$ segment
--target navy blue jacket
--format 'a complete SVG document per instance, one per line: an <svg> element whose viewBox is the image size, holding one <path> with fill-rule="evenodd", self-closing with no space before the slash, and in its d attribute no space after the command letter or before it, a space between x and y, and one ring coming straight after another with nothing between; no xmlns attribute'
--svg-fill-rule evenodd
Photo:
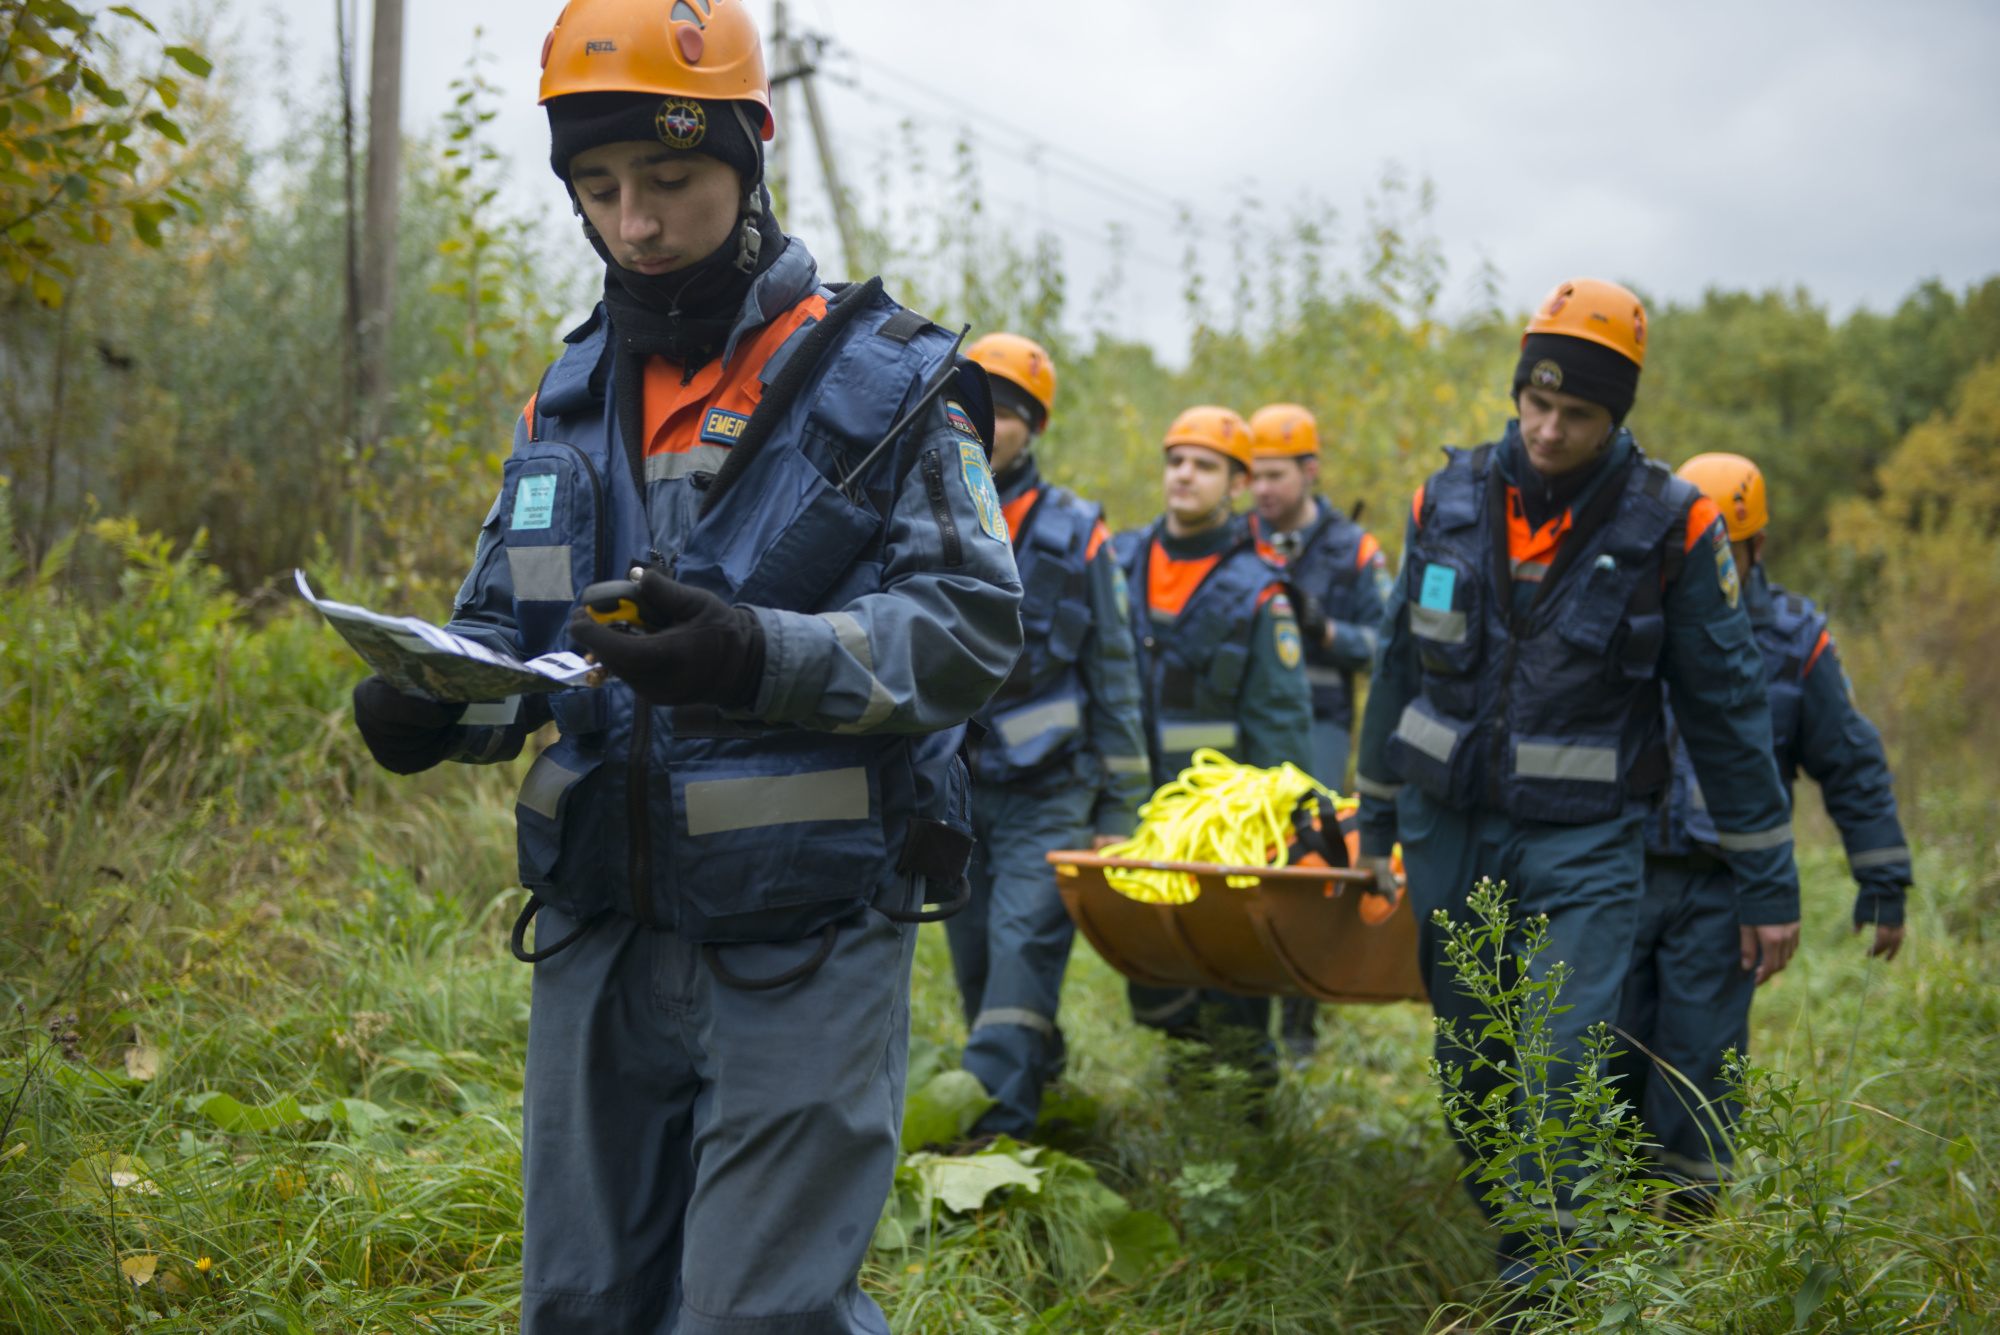
<svg viewBox="0 0 2000 1335"><path fill-rule="evenodd" d="M1395 840L1395 794L1406 780L1454 808L1484 807L1516 820L1577 824L1610 819L1657 799L1671 777L1661 689L1668 685L1685 704L1684 730L1736 879L1742 920L1750 924L1796 922L1799 902L1788 805L1771 756L1765 682L1720 515L1691 533L1690 516L1714 507L1618 431L1605 465L1568 509L1574 527L1547 568L1516 570L1508 536L1514 479L1527 465L1512 423L1502 443L1449 454L1450 462L1427 482L1409 528L1404 563L1391 596L1389 629L1371 686L1359 756L1364 854L1385 855Z"/></svg>
<svg viewBox="0 0 2000 1335"><path fill-rule="evenodd" d="M1020 613L1024 636L1023 652L1000 690L977 717L986 734L969 748L974 783L1011 786L1037 795L1084 783L1100 792L1093 816L1099 833L1128 836L1152 787L1125 579L1102 524L1102 508L1043 481L1031 453L998 480L1003 506L1029 506L1012 538L1023 591Z"/></svg>
<svg viewBox="0 0 2000 1335"><path fill-rule="evenodd" d="M1335 509L1326 499L1315 497L1316 517L1297 534L1270 534L1256 514L1249 517L1251 529L1267 558L1283 561L1287 582L1318 598L1332 624L1335 636L1331 645L1309 640L1304 647L1307 680L1311 688L1314 716L1353 730L1355 673L1368 670L1375 658L1391 580L1380 548L1364 528Z"/></svg>
<svg viewBox="0 0 2000 1335"><path fill-rule="evenodd" d="M1770 584L1761 563L1753 567L1744 587L1744 600L1766 668L1776 760L1789 793L1801 769L1819 784L1825 807L1840 830L1858 892L1853 914L1855 923L1903 924L1905 890L1912 882L1911 856L1899 819L1893 783L1878 731L1858 708L1827 627L1827 618L1807 599ZM1715 825L1670 710L1669 719L1677 756L1673 787L1656 818L1647 822L1647 850L1651 855L1676 856L1716 847Z"/></svg>
<svg viewBox="0 0 2000 1335"><path fill-rule="evenodd" d="M763 678L748 710L646 707L621 682L535 700L562 732L529 771L516 806L522 883L573 919L612 909L699 941L786 939L810 933L885 895L905 895L895 868L914 815L969 829L961 727L1000 684L1020 648L1019 588L985 454L957 400L983 396L984 379L968 375L844 489L838 486L942 368L950 337L881 296L851 290L865 302L818 359L787 413L727 490L690 455L651 455L642 481L624 453L613 386L616 352L601 308L574 332L521 423L449 628L525 658L569 645L565 627L580 590L646 560L755 613L766 640ZM733 357L744 337L822 290L811 255L796 238L754 284L722 356ZM817 324L808 320L770 356L758 377L768 388Z"/></svg>
<svg viewBox="0 0 2000 1335"><path fill-rule="evenodd" d="M1238 516L1222 527L1186 540L1168 538L1164 519L1114 539L1130 591L1155 786L1172 781L1186 768L1195 749L1212 748L1241 763L1267 768L1289 762L1309 772L1311 709L1298 628L1284 595L1263 596L1283 574L1258 554L1246 523ZM1148 569L1155 538L1176 561L1220 557L1174 616L1153 610Z"/></svg>

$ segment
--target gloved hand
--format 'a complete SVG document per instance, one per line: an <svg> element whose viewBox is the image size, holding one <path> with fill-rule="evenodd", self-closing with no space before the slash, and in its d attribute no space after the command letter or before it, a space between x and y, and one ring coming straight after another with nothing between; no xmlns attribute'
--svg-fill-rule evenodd
<svg viewBox="0 0 2000 1335"><path fill-rule="evenodd" d="M1302 637L1308 645L1316 648L1325 646L1330 622L1324 606L1316 595L1294 583L1286 583L1286 588Z"/></svg>
<svg viewBox="0 0 2000 1335"><path fill-rule="evenodd" d="M458 721L468 706L463 702L441 702L408 695L379 676L370 676L357 685L352 695L355 721L371 754L382 767L401 776L418 773L440 764L452 751L458 740Z"/></svg>
<svg viewBox="0 0 2000 1335"><path fill-rule="evenodd" d="M1372 872L1375 877L1375 885L1365 888L1365 893L1373 893L1394 900L1398 893L1393 857L1387 856L1372 857L1364 856L1358 860L1360 869Z"/></svg>
<svg viewBox="0 0 2000 1335"><path fill-rule="evenodd" d="M747 708L754 700L764 671L765 649L762 627L750 608L730 606L710 592L676 582L650 567L639 574L638 610L649 629L637 634L595 621L579 606L567 627L573 639L646 702L655 705L709 704L728 709Z"/></svg>

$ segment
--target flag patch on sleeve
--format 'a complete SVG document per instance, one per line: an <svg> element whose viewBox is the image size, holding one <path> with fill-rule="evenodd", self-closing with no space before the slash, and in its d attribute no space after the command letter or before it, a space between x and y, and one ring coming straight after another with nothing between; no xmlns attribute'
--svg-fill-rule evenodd
<svg viewBox="0 0 2000 1335"><path fill-rule="evenodd" d="M965 409L956 402L947 400L944 406L945 416L952 429L970 440L983 443L983 438L981 437Z"/></svg>

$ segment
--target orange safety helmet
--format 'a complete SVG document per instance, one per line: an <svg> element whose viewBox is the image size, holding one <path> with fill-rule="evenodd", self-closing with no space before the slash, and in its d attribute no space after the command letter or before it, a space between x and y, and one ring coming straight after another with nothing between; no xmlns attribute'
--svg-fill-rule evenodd
<svg viewBox="0 0 2000 1335"><path fill-rule="evenodd" d="M1642 303L1634 293L1618 284L1587 278L1567 281L1557 287L1534 312L1524 334L1556 334L1587 340L1612 349L1642 368L1646 353L1647 317Z"/></svg>
<svg viewBox="0 0 2000 1335"><path fill-rule="evenodd" d="M1318 455L1320 445L1316 421L1310 410L1296 404L1276 403L1261 408L1247 421L1253 440L1253 455L1259 458L1294 458Z"/></svg>
<svg viewBox="0 0 2000 1335"><path fill-rule="evenodd" d="M1762 531L1769 522L1766 487L1760 469L1749 459L1731 453L1704 453L1689 460L1678 469L1678 476L1696 486L1721 509L1730 541L1743 541Z"/></svg>
<svg viewBox="0 0 2000 1335"><path fill-rule="evenodd" d="M638 92L693 99L753 102L761 114L761 138L769 141L774 133L768 81L758 29L742 0L569 0L543 44L539 101L590 92Z"/></svg>
<svg viewBox="0 0 2000 1335"><path fill-rule="evenodd" d="M983 367L990 376L1001 378L1018 387L1040 407L1040 421L1030 421L1031 428L1038 433L1045 428L1052 412L1057 379L1053 361L1048 352L1033 340L1013 333L997 332L983 336L966 349L966 356Z"/></svg>
<svg viewBox="0 0 2000 1335"><path fill-rule="evenodd" d="M1177 445L1195 445L1213 450L1249 469L1254 458L1250 428L1239 414L1225 407L1201 405L1184 410L1174 421L1164 437L1163 448L1170 449Z"/></svg>

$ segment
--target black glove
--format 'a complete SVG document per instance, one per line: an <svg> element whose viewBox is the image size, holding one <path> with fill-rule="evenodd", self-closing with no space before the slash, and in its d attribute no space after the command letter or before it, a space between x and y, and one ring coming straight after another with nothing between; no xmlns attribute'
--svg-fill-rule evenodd
<svg viewBox="0 0 2000 1335"><path fill-rule="evenodd" d="M649 629L635 634L614 624L599 624L580 606L568 624L571 637L646 702L656 705L708 704L727 709L746 709L756 697L764 670L765 650L762 627L750 608L730 606L710 592L673 581L657 570L645 569L639 581L638 611Z"/></svg>
<svg viewBox="0 0 2000 1335"><path fill-rule="evenodd" d="M463 702L441 702L408 695L377 675L359 682L352 695L356 723L371 754L380 765L399 776L419 773L443 762L458 744L458 721L468 706Z"/></svg>
<svg viewBox="0 0 2000 1335"><path fill-rule="evenodd" d="M1324 606L1318 597L1293 582L1285 585L1303 639L1308 647L1316 649L1324 646L1329 620Z"/></svg>

